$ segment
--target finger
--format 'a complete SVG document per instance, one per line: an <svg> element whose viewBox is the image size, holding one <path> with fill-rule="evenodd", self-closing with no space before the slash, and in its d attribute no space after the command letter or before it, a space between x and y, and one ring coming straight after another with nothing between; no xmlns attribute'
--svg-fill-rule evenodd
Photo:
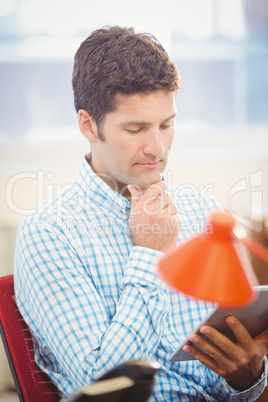
<svg viewBox="0 0 268 402"><path fill-rule="evenodd" d="M227 337L213 328L205 325L206 326L201 327L200 332L200 333L204 335L212 341L214 342L214 344L228 356L232 359L238 359L242 349L246 349L247 351L251 345L252 346L253 342L252 338L250 338L252 342L250 346L248 343L246 347L241 345L240 342L236 343L234 343Z"/></svg>
<svg viewBox="0 0 268 402"><path fill-rule="evenodd" d="M165 181L160 181L158 182L153 184L149 186L146 190L144 194L144 197L145 199L151 201L149 202L154 202L157 197L167 188L167 185Z"/></svg>
<svg viewBox="0 0 268 402"><path fill-rule="evenodd" d="M267 355L268 351L268 329L267 329L261 333L254 338L254 341L258 344L260 349L261 349L263 354L266 355Z"/></svg>
<svg viewBox="0 0 268 402"><path fill-rule="evenodd" d="M161 192L161 194L156 198L155 202L159 202L160 204L162 209L171 204L172 204L172 201L170 195L165 192Z"/></svg>
<svg viewBox="0 0 268 402"><path fill-rule="evenodd" d="M192 334L189 339L195 349L190 352L194 353L194 356L203 363L210 366L210 368L216 369L215 368L221 361L221 365L228 366L231 360L228 353L225 352L229 347L236 346L227 338L221 334L220 335L227 340L227 345L223 342L224 348L216 344L217 343L213 344L209 341L201 336L197 334Z"/></svg>
<svg viewBox="0 0 268 402"><path fill-rule="evenodd" d="M239 343L244 349L248 349L253 343L254 342L252 338L246 328L242 325L240 321L233 316L229 316L225 319L227 324L231 329L232 331Z"/></svg>
<svg viewBox="0 0 268 402"><path fill-rule="evenodd" d="M207 342L207 347L204 346L204 340L196 335L194 335L191 339L189 344L186 344L182 349L193 356L203 364L212 370L216 371L220 361L222 366L223 365L229 364L225 356L217 347L212 345Z"/></svg>
<svg viewBox="0 0 268 402"><path fill-rule="evenodd" d="M268 346L268 328L262 332L253 339L256 340L260 340L266 344L267 344L267 348Z"/></svg>
<svg viewBox="0 0 268 402"><path fill-rule="evenodd" d="M173 218L176 219L178 225L180 226L182 222L182 218L180 214L178 213L177 213L173 215Z"/></svg>
<svg viewBox="0 0 268 402"><path fill-rule="evenodd" d="M200 362L211 370L218 374L220 376L224 378L226 378L226 373L227 375L232 367L232 363L226 358L226 356L219 351L215 351L214 356L212 353L212 357L203 352L201 349L197 349L194 345L185 345L183 348L184 351L190 354L194 357Z"/></svg>
<svg viewBox="0 0 268 402"><path fill-rule="evenodd" d="M144 207L148 209L147 211L149 214L153 214L155 213L157 214L161 212L172 205L172 202L170 197L167 193L163 192L159 195L159 196L152 201L152 197L148 198L145 200L144 201Z"/></svg>
<svg viewBox="0 0 268 402"><path fill-rule="evenodd" d="M134 186L130 184L127 187L130 193L131 197L131 204L134 205L142 198L143 194L141 190Z"/></svg>
<svg viewBox="0 0 268 402"><path fill-rule="evenodd" d="M237 348L233 342L228 338L224 335L213 328L208 326L209 325L204 325L204 326L200 328L200 333L204 335L209 339L221 350L227 355L230 357L235 358L237 357L238 352ZM209 351L210 347L208 346L205 351Z"/></svg>
<svg viewBox="0 0 268 402"><path fill-rule="evenodd" d="M172 204L168 204L170 205L166 205L166 207L161 210L162 214L171 215L175 217L177 215L179 216L177 208Z"/></svg>

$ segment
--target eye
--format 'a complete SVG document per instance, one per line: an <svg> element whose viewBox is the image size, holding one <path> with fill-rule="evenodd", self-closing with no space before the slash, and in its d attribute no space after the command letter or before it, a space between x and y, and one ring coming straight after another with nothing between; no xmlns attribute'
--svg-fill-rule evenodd
<svg viewBox="0 0 268 402"><path fill-rule="evenodd" d="M142 129L141 127L137 128L132 128L126 129L126 131L132 134L136 134L140 132Z"/></svg>
<svg viewBox="0 0 268 402"><path fill-rule="evenodd" d="M171 127L171 124L162 124L160 127L164 129L167 129Z"/></svg>
<svg viewBox="0 0 268 402"><path fill-rule="evenodd" d="M163 129L168 129L172 127L173 127L174 123L174 119L170 120L169 120L161 124L160 127Z"/></svg>

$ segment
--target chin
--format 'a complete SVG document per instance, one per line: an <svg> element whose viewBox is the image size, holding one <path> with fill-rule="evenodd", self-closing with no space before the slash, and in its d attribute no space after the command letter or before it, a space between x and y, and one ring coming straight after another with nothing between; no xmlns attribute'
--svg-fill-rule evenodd
<svg viewBox="0 0 268 402"><path fill-rule="evenodd" d="M162 174L160 173L156 173L158 174L155 174L151 177L144 177L144 179L142 180L137 180L136 185L138 187L142 190L144 191L150 186L157 182L162 181Z"/></svg>

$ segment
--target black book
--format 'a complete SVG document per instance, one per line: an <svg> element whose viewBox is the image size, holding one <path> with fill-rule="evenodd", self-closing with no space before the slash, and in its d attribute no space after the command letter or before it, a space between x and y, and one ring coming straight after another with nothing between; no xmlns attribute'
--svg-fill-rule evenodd
<svg viewBox="0 0 268 402"><path fill-rule="evenodd" d="M153 390L154 382L154 376L159 369L158 363L139 360L124 363L112 369L97 381L82 389L77 392L68 399L68 402L125 402L145 402L150 396Z"/></svg>

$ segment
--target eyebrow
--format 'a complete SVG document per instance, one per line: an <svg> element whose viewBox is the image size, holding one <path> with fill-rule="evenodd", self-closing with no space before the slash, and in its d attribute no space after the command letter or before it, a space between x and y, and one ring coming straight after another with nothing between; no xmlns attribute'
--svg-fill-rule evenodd
<svg viewBox="0 0 268 402"><path fill-rule="evenodd" d="M145 125L149 124L148 122L144 121L127 121L129 122L124 122L120 124L120 126L131 125ZM172 114L172 115L168 117L159 124L162 124L168 121L169 120L174 119L177 115L177 113L176 113Z"/></svg>
<svg viewBox="0 0 268 402"><path fill-rule="evenodd" d="M177 115L179 113L175 113L173 114L162 122L163 123L169 120L170 120L174 119Z"/></svg>

